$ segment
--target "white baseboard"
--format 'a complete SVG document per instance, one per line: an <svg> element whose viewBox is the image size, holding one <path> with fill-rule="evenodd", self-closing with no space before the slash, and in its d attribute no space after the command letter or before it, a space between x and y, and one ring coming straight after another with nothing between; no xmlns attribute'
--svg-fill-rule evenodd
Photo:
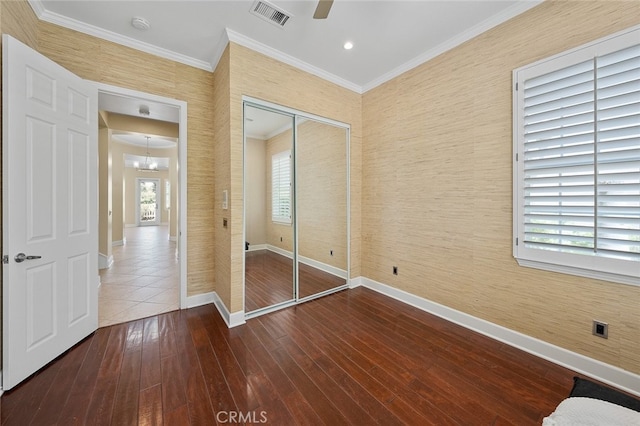
<svg viewBox="0 0 640 426"><path fill-rule="evenodd" d="M114 260L112 255L108 256L105 255L101 253L98 253L98 265L99 269L106 269L110 268L113 264Z"/></svg>
<svg viewBox="0 0 640 426"><path fill-rule="evenodd" d="M191 308L200 306L208 304L214 303L217 296L214 292L205 293L191 296L187 296L187 308Z"/></svg>
<svg viewBox="0 0 640 426"><path fill-rule="evenodd" d="M346 279L348 275L347 271L341 269L315 260L307 257L302 256L298 256L298 260L302 263L310 266L338 277ZM293 257L293 253L291 252L269 244L263 245L256 245L255 248L251 248L251 245L249 251L260 250L266 249L273 252L281 255L290 259L294 258Z"/></svg>
<svg viewBox="0 0 640 426"><path fill-rule="evenodd" d="M126 238L124 238L121 240L112 241L112 246L122 246L126 244Z"/></svg>
<svg viewBox="0 0 640 426"><path fill-rule="evenodd" d="M215 300L214 302L217 308L228 327L232 328L246 323L245 319L245 315L244 311L240 311L232 313L229 312L226 306L215 292L214 293Z"/></svg>
<svg viewBox="0 0 640 426"><path fill-rule="evenodd" d="M359 277L351 280L353 288L359 279L360 285L420 309L479 333L542 358L633 394L640 397L640 376L631 372L571 351L465 313L364 277Z"/></svg>
<svg viewBox="0 0 640 426"><path fill-rule="evenodd" d="M241 311L231 314L226 307L215 291L213 292L205 293L187 297L187 308L191 308L213 303L215 305L223 319L229 328L241 325L245 323L245 318L244 311Z"/></svg>
<svg viewBox="0 0 640 426"><path fill-rule="evenodd" d="M250 243L249 248L250 249L246 251L250 252L262 250L266 250L270 247L266 244L261 244L251 245Z"/></svg>
<svg viewBox="0 0 640 426"><path fill-rule="evenodd" d="M273 245L267 244L266 247L267 250L274 252L290 259L294 258L292 252L283 249Z"/></svg>
<svg viewBox="0 0 640 426"><path fill-rule="evenodd" d="M361 277L357 277L349 279L348 283L349 285L349 289L352 289L362 286L363 278L363 277L359 276Z"/></svg>
<svg viewBox="0 0 640 426"><path fill-rule="evenodd" d="M318 261L307 257L302 256L298 256L298 260L302 263L335 276L345 279L347 279L348 275L347 271Z"/></svg>
<svg viewBox="0 0 640 426"><path fill-rule="evenodd" d="M1 397L3 393L2 382L2 370L0 370L0 397Z"/></svg>

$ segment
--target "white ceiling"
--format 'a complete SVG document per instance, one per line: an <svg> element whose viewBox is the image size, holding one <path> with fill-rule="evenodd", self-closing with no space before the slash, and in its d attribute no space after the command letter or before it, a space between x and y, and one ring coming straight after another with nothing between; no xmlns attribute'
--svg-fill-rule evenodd
<svg viewBox="0 0 640 426"><path fill-rule="evenodd" d="M293 117L291 116L249 106L245 107L245 134L249 137L257 139L266 140L292 127L293 127Z"/></svg>
<svg viewBox="0 0 640 426"><path fill-rule="evenodd" d="M28 0L40 19L207 70L213 70L228 41L233 41L320 76L357 92L362 93L538 4L542 0L425 0L419 1L335 0L327 20L313 20L312 16L317 4L317 0L272 0L273 4L294 15L282 29L249 13L253 0L220 1L216 0L185 1L171 0L116 1L86 0ZM132 17L144 17L152 27L144 33L131 27ZM354 48L348 52L341 47L348 40L353 42Z"/></svg>

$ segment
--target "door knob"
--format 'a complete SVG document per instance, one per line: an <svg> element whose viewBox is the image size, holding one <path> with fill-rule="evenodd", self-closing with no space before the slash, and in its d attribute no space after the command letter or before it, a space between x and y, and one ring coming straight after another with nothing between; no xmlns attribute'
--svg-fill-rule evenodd
<svg viewBox="0 0 640 426"><path fill-rule="evenodd" d="M25 260L27 260L39 259L43 256L26 255L23 253L18 253L14 258L14 259L17 263L21 263Z"/></svg>

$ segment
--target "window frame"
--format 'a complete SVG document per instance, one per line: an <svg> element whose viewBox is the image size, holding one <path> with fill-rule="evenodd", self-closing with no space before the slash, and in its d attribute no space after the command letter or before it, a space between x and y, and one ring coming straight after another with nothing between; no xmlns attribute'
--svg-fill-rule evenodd
<svg viewBox="0 0 640 426"><path fill-rule="evenodd" d="M640 262L593 255L578 254L527 247L524 243L525 230L524 215L525 180L524 165L524 82L531 78L555 71L609 53L640 44L640 25L617 33L519 68L513 71L513 255L520 266L528 267L620 283L640 286Z"/></svg>

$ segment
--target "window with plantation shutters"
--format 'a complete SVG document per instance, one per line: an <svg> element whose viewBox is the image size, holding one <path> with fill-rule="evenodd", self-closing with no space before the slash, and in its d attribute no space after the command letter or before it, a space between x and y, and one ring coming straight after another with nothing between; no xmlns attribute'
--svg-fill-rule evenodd
<svg viewBox="0 0 640 426"><path fill-rule="evenodd" d="M514 71L514 151L516 155L514 173L514 255L522 265L632 284L640 284L640 30L636 28Z"/></svg>
<svg viewBox="0 0 640 426"><path fill-rule="evenodd" d="M291 213L292 209L291 202L291 152L288 150L276 154L272 156L272 218L273 222L291 224Z"/></svg>

